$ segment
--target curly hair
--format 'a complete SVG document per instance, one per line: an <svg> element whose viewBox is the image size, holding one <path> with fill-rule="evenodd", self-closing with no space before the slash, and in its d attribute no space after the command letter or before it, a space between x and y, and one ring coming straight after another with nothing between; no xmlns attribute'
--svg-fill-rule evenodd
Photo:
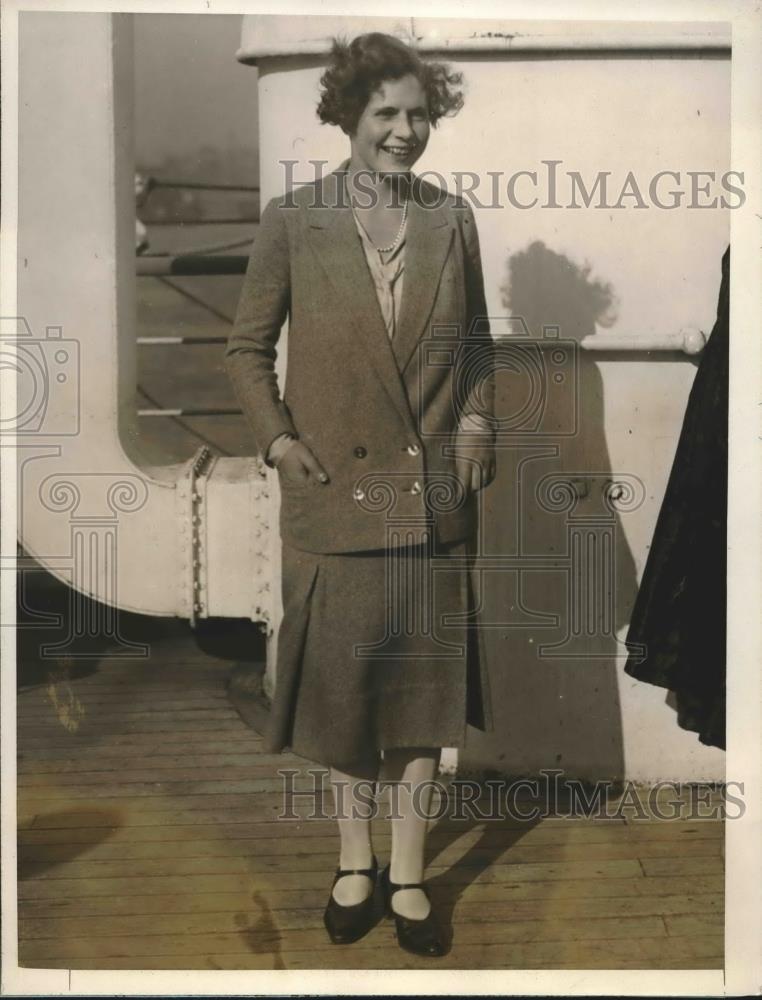
<svg viewBox="0 0 762 1000"><path fill-rule="evenodd" d="M378 31L357 36L349 43L342 39L334 38L328 67L321 77L321 96L316 113L323 123L337 125L348 135L354 134L359 120L372 94L387 80L396 80L411 73L420 81L426 95L429 121L435 128L440 118L457 113L463 107L463 93L458 88L462 83L462 73L450 72L448 65L423 60L415 50L396 37Z"/></svg>

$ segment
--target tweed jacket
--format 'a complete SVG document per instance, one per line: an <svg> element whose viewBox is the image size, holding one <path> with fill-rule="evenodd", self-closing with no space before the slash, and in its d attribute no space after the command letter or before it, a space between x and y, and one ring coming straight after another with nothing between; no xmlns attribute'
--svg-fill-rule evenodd
<svg viewBox="0 0 762 1000"><path fill-rule="evenodd" d="M329 483L295 483L281 476L280 530L283 541L298 549L319 553L361 551L408 544L418 531L433 531L437 542L446 543L466 539L476 529L477 496L463 489L455 474L454 436L460 420L470 413L490 418L494 400L493 350L487 318L478 238L471 206L416 176L411 186L406 237L405 278L398 327L390 341L345 191L346 160L337 170L266 204L247 267L235 321L225 352L225 365L260 452L266 456L271 443L280 433L294 433L311 449L329 476ZM281 395L275 373L276 348L285 319L289 319L285 387Z"/></svg>

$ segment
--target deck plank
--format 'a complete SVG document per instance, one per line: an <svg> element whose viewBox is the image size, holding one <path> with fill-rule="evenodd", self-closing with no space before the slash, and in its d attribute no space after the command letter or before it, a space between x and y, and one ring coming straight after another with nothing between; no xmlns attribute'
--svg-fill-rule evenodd
<svg viewBox="0 0 762 1000"><path fill-rule="evenodd" d="M437 969L473 969L633 968L699 968L722 969L722 941L713 935L696 938L669 939L665 938L613 939L594 941L565 940L463 945L435 963ZM433 962L400 952L389 932L374 947L342 946L324 946L312 951L283 951L279 949L265 953L257 951L252 936L243 933L238 937L237 951L230 950L236 943L222 944L223 950L215 950L215 942L210 939L193 955L115 956L78 959L76 968L125 969L145 968L162 969L371 969L375 968L432 969ZM71 958L46 957L45 967L72 967Z"/></svg>
<svg viewBox="0 0 762 1000"><path fill-rule="evenodd" d="M95 823L84 826L46 825L46 821L56 825L56 814L49 817L40 814L34 827L23 830L18 838L21 845L96 844L108 838L109 843L126 842L133 844L157 841L167 842L202 841L206 839L268 841L275 837L285 851L292 838L322 840L329 837L336 844L338 835L332 820L317 820L290 824L288 841L282 841L283 825L272 820L251 823L246 815L236 823L231 815L226 825L210 820L205 823L190 824L172 823L173 814L167 814L166 823L158 826L106 827ZM565 826L537 825L521 833L521 845L550 844L576 845L610 844L648 844L656 842L675 845L678 850L696 841L722 842L722 828L720 824L696 824L692 829L686 824L655 825L638 829L604 826L578 826L571 822ZM465 844L478 839L480 844L505 844L510 837L522 831L520 826L501 826L497 829L486 823L480 831L461 831L454 823L447 826L440 824L433 828L427 837L429 846L454 838ZM374 844L388 846L391 837L384 823L374 824Z"/></svg>
<svg viewBox="0 0 762 1000"><path fill-rule="evenodd" d="M126 954L136 957L157 953L190 956L197 956L200 946L209 947L217 954L239 951L242 938L254 934L259 952L319 951L325 947L325 932L322 926L290 929L285 936L268 908L258 911L226 915L222 918L234 926L224 931L209 926L198 934L186 931L181 921L175 921L176 932L153 935L137 934L118 936L91 937L87 935L46 939L34 938L26 942L27 956L38 961L54 958L120 957ZM663 922L659 917L620 917L615 919L563 920L529 920L500 923L463 923L458 930L459 944L504 945L508 943L537 941L548 942L658 938L665 934ZM395 943L391 921L382 921L373 931L379 947L387 947Z"/></svg>
<svg viewBox="0 0 762 1000"><path fill-rule="evenodd" d="M714 918L718 914L722 915L723 896L721 883L701 886L692 896L688 884L680 894L674 885L670 894L637 895L623 896L621 886L618 894L603 894L596 883L587 885L531 882L509 885L473 884L461 895L453 888L434 886L431 891L434 899L452 902L465 913L478 907L485 914L505 914L500 919L538 918L551 910L559 916L615 916L620 914L636 916L696 914ZM240 890L228 893L162 894L138 895L113 898L98 896L71 896L26 900L24 906L25 920L56 920L65 914L73 917L118 916L132 917L153 914L189 914L249 909L253 896ZM267 896L272 909L282 911L322 911L326 900L325 887L319 889L275 890Z"/></svg>
<svg viewBox="0 0 762 1000"><path fill-rule="evenodd" d="M113 843L108 840L94 844L21 845L21 866L46 864L54 868L61 862L70 861L73 846L87 854L86 863L177 860L188 861L215 858L251 859L254 865L259 861L278 867L296 865L301 871L303 860L320 871L330 870L339 842L335 836L284 839L281 835L278 839L197 839L181 841L153 841L141 843ZM436 850L435 863L440 866L454 864L467 852L468 863L508 861L512 864L543 863L557 861L587 861L593 853L596 862L617 860L630 861L634 852L637 859L698 857L711 858L721 856L721 843L713 839L694 840L683 843L658 840L633 842L624 838L618 843L569 843L557 842L536 844L521 842L511 847L504 834L502 842L493 837L486 843L479 837L460 837L456 843ZM374 839L375 847L389 853L390 837ZM305 850L310 851L308 860L298 857ZM438 840L428 845L431 850L437 848Z"/></svg>
<svg viewBox="0 0 762 1000"><path fill-rule="evenodd" d="M246 727L227 701L225 663L208 659L190 637L152 642L150 662L106 658L95 672L76 680L63 677L21 692L19 699L19 953L22 966L84 969L187 969L433 968L398 948L391 922L382 920L365 941L344 949L329 946L321 919L339 846L324 768L292 756L265 754L261 737ZM721 968L723 950L723 827L717 819L638 820L625 810L607 819L550 817L538 821L445 819L434 824L428 840L427 877L435 907L455 932L452 953L437 962L437 968ZM390 850L389 826L381 817L373 823L375 848L384 861ZM285 800L279 768L299 771L294 787L301 794ZM688 791L659 791L658 801L689 800ZM55 696L75 711L58 716ZM278 819L287 805L295 819Z"/></svg>

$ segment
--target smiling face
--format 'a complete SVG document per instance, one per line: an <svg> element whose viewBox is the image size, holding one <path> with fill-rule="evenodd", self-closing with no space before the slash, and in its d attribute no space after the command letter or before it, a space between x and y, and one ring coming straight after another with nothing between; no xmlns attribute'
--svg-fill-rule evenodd
<svg viewBox="0 0 762 1000"><path fill-rule="evenodd" d="M351 159L352 167L382 173L403 172L409 170L425 150L430 132L426 95L421 83L414 75L410 74L396 80L384 81L371 96L358 122L355 133L351 137L352 154Z"/></svg>

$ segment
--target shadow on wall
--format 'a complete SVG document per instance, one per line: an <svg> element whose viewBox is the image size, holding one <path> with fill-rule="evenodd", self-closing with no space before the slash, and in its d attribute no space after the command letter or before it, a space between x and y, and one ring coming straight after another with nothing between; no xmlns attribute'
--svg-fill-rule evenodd
<svg viewBox="0 0 762 1000"><path fill-rule="evenodd" d="M508 261L508 279L502 289L503 305L507 307L511 315L523 318L532 336L541 337L544 325L560 325L562 337L577 340L594 333L596 326L609 327L616 321L618 304L611 284L593 279L591 266L576 264L566 256L550 249L541 241L534 241L526 250L512 255Z"/></svg>
<svg viewBox="0 0 762 1000"><path fill-rule="evenodd" d="M627 655L615 634L626 626L637 588L635 565L609 492L613 476L603 426L603 383L597 365L578 346L578 340L615 321L617 302L611 285L592 276L591 271L537 241L509 258L503 296L513 335L499 339L496 408L500 422L496 480L484 496L479 568L483 626L490 673L495 729L490 735L473 731L461 765L462 772L492 770L511 775L532 775L542 768L561 768L570 778L624 778L624 753L617 675ZM552 346L539 346L544 335L556 338Z"/></svg>

